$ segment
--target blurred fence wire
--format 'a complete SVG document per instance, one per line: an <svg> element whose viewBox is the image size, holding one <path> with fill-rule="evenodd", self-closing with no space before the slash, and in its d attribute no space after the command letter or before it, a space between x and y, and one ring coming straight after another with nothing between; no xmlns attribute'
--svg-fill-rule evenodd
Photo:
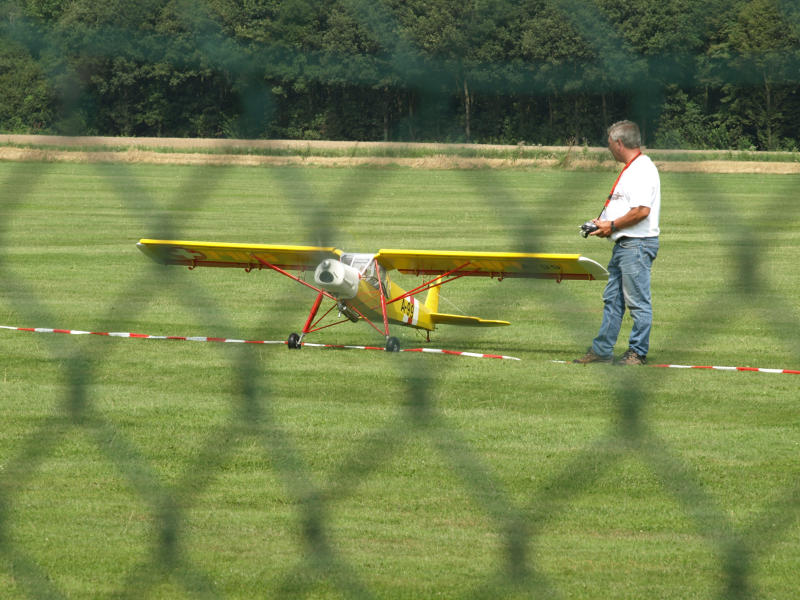
<svg viewBox="0 0 800 600"><path fill-rule="evenodd" d="M721 598L746 598L757 594L752 585L755 558L773 547L782 528L796 521L800 507L800 488L794 481L745 528L737 526L645 416L652 394L669 386L669 373L658 373L647 389L630 373L616 373L608 382L616 396L616 425L575 453L569 464L524 502L505 493L491 466L436 405L437 384L445 371L464 368L454 363L398 364L396 394L403 412L360 440L324 483L317 481L270 399L279 377L274 368L254 362L247 346L232 352L227 378L237 394L228 419L206 435L192 460L168 483L122 428L102 410L90 388L115 355L101 346L74 345L67 337L51 336L37 341L62 374L61 404L14 442L0 469L0 569L12 578L20 595L35 598L67 597L47 563L39 560L18 536L12 536L27 486L45 477L44 466L57 455L63 439L77 431L99 452L145 507L152 525L151 548L138 565L129 566L119 597L147 598L169 580L187 597L220 597L212 576L192 561L185 549L192 542L186 532L189 511L247 439L269 460L301 526L297 532L299 555L270 596L313 597L319 581L324 581L341 597L374 597L369 573L354 567L331 539L329 515L333 507L390 460L410 438L426 438L476 507L487 516L503 550L500 568L471 592L476 597L563 596L559 586L537 562L536 553L548 524L570 509L571 503L619 463L634 456L646 465L720 560ZM236 75L246 90L242 121L260 126L274 115L271 90L266 87L259 66L266 60L277 70L283 64L307 61L315 76L324 77L325 68L314 55L266 46L262 55L247 53L186 2L174 4L202 43L206 61ZM15 163L0 184L0 297L7 311L28 323L59 323L59 315L17 270L8 268L15 219L41 183L27 163ZM592 43L615 91L630 96L632 110L653 120L652 89L646 84L653 57L638 56L589 3L559 0L553 2ZM772 293L759 276L759 263L771 237L757 223L699 205L697 214L726 228L741 243L730 246L730 257L745 280L735 289L719 288L720 302L735 297L772 315L781 313L795 332L799 328L795 299ZM398 26L386 2L347 1L354 17L392 52L386 61L393 71L378 75L412 84L428 95L430 111L452 99L439 94L437 82L449 65L427 62ZM223 168L215 173L216 185L186 179L164 209L142 188L109 182L123 210L140 220L142 238L193 239L193 233L179 217L183 209L199 210L226 187L227 174ZM273 174L298 222L298 238L335 246L340 238L335 207L345 204L351 212L371 210L351 194L361 175L355 170L324 198L314 193L302 168ZM201 286L150 268L135 275L109 301L105 322L122 313L133 323L159 298L204 298L207 310L196 316L198 324L214 323L227 332L237 329ZM515 249L545 251L553 235L535 215L546 208L525 204L501 177L486 173L481 194L504 209L499 218L513 227ZM114 57L116 43L128 43L125 31L110 30L87 42L87 52ZM798 209L783 202L795 192L788 188L771 209L798 224ZM48 52L23 24L16 22L13 34L39 52ZM501 94L537 94L528 81L508 79ZM570 339L586 338L585 323L563 323L564 335ZM711 319L715 307L704 303L687 320ZM786 321L768 321L766 328L785 339ZM621 63L639 65L622 80L612 78ZM142 53L159 53L158 37L149 39ZM555 299L541 295L542 312L555 307ZM796 338L790 348L800 357ZM62 89L78 84L59 82ZM138 177L132 169L126 182Z"/></svg>

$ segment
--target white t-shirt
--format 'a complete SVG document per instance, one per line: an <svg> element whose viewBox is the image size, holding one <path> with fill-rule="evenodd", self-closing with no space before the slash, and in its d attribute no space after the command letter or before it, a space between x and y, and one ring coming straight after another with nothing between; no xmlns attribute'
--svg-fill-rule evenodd
<svg viewBox="0 0 800 600"><path fill-rule="evenodd" d="M656 166L648 156L642 154L635 159L622 174L610 200L600 218L609 221L615 220L625 215L633 208L641 206L650 207L650 212L647 218L632 226L617 231L610 236L611 241L615 241L620 237L653 237L659 235L660 195L660 177Z"/></svg>

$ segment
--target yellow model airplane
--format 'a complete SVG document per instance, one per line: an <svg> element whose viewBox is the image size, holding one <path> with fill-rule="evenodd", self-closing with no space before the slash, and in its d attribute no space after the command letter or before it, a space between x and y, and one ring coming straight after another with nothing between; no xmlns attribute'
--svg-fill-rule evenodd
<svg viewBox="0 0 800 600"><path fill-rule="evenodd" d="M167 265L243 268L247 271L267 269L278 272L316 291L317 295L301 333L292 333L288 339L288 348L300 348L306 334L343 322L364 320L385 337L387 351L399 351L399 340L389 334L389 323L425 330L429 336L438 324L469 326L504 326L510 322L437 312L441 285L466 276L477 276L497 278L540 278L561 280L599 280L608 278L608 272L597 262L576 254L536 254L532 253L393 250L383 249L374 254L348 253L333 247L220 243L142 239L136 246L154 261ZM390 279L388 272L394 270L427 278L423 284L409 291L403 289ZM334 308L346 319L325 325L319 325ZM288 271L313 272L313 286ZM317 320L317 315L324 297L333 301L333 306ZM425 291L427 295L423 303L415 297ZM383 329L378 328L372 321L382 321Z"/></svg>

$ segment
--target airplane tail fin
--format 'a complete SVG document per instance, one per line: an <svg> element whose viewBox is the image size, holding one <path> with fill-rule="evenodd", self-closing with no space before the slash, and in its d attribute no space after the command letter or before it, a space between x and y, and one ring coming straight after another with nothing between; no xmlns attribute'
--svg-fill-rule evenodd
<svg viewBox="0 0 800 600"><path fill-rule="evenodd" d="M435 313L438 311L440 288L439 284L435 286L429 287L425 302L425 306L430 312Z"/></svg>

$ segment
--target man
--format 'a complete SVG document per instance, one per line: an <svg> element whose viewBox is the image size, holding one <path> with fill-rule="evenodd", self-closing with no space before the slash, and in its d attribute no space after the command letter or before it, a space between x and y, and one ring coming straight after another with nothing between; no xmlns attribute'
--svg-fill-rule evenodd
<svg viewBox="0 0 800 600"><path fill-rule="evenodd" d="M600 217L592 221L598 228L589 235L610 239L615 244L608 267L609 278L603 294L604 310L600 329L586 355L573 362L582 364L612 362L614 346L617 340L626 306L630 312L633 322L628 349L616 363L622 365L644 365L648 353L652 319L650 280L651 266L656 257L659 246L660 180L658 170L649 157L641 153L641 135L638 126L630 121L621 121L608 128L608 147L615 159L625 165L613 187Z"/></svg>

